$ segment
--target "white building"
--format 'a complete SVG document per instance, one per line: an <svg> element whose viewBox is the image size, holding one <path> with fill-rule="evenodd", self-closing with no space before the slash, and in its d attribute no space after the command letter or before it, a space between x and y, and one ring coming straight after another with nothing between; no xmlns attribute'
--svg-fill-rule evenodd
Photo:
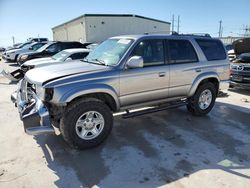
<svg viewBox="0 0 250 188"><path fill-rule="evenodd" d="M53 34L53 40L60 41L79 41L83 43L86 42L100 42L110 37L120 35L136 34L151 33L161 33L170 34L170 23L168 22L136 15L124 14L85 14L67 22L52 28Z"/></svg>

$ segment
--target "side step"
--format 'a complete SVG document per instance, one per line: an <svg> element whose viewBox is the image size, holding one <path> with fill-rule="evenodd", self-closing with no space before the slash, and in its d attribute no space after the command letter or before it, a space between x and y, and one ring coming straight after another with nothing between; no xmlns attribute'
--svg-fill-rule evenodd
<svg viewBox="0 0 250 188"><path fill-rule="evenodd" d="M39 126L41 127L36 127L26 128L25 132L29 135L36 135L47 134L51 134L55 133L55 131L53 127L49 126Z"/></svg>
<svg viewBox="0 0 250 188"><path fill-rule="evenodd" d="M180 101L170 103L162 104L158 106L151 108L143 110L141 110L133 112L129 112L129 110L125 111L128 113L122 115L123 119L130 118L143 115L156 112L165 110L175 108L186 105L187 104L187 100L182 100Z"/></svg>

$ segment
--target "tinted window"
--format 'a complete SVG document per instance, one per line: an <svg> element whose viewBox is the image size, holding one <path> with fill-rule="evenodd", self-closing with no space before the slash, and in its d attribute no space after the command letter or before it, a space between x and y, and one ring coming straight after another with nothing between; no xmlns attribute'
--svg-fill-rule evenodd
<svg viewBox="0 0 250 188"><path fill-rule="evenodd" d="M64 49L75 48L83 48L83 45L82 44L77 42L72 42L74 43L66 43L63 45L67 48Z"/></svg>
<svg viewBox="0 0 250 188"><path fill-rule="evenodd" d="M39 43L32 46L33 51L34 50L37 50L38 49L44 45L46 44L43 43Z"/></svg>
<svg viewBox="0 0 250 188"><path fill-rule="evenodd" d="M169 53L170 63L186 63L197 62L198 60L197 55L192 45L189 41L185 40L170 40L168 41L169 47Z"/></svg>
<svg viewBox="0 0 250 188"><path fill-rule="evenodd" d="M48 53L49 52L54 53L61 51L61 47L60 43L56 43L54 44L53 44L47 48Z"/></svg>
<svg viewBox="0 0 250 188"><path fill-rule="evenodd" d="M208 61L217 60L222 60L226 58L226 55L224 47L221 42L216 40L200 39L196 39L197 42L202 50Z"/></svg>
<svg viewBox="0 0 250 188"><path fill-rule="evenodd" d="M83 52L79 52L81 53L76 53L69 56L72 60L78 59L82 59L86 57L88 54L89 53Z"/></svg>
<svg viewBox="0 0 250 188"><path fill-rule="evenodd" d="M164 64L164 52L163 41L161 40L146 40L141 42L135 47L135 48L132 53L131 56L140 56L142 57L144 62L144 66L146 66L159 65Z"/></svg>

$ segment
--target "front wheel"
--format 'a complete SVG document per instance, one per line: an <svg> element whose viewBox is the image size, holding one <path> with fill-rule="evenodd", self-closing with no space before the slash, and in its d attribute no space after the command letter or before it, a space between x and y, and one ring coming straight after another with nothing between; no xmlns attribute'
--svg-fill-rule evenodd
<svg viewBox="0 0 250 188"><path fill-rule="evenodd" d="M206 83L200 86L199 87L193 96L188 100L187 109L193 114L199 116L203 116L209 113L212 109L215 103L216 95L216 89L214 84L210 83Z"/></svg>
<svg viewBox="0 0 250 188"><path fill-rule="evenodd" d="M63 137L68 144L73 147L80 149L84 149L93 147L98 145L104 141L110 133L113 125L113 116L108 106L101 101L93 98L94 99L86 99L79 101L74 102L74 104L70 105L67 109L64 115L60 124L60 129Z"/></svg>

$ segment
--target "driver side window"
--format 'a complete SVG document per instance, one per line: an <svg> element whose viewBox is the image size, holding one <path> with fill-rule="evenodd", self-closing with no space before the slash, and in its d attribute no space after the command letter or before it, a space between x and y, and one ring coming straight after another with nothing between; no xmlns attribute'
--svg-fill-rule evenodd
<svg viewBox="0 0 250 188"><path fill-rule="evenodd" d="M140 56L142 57L144 62L144 66L152 66L165 64L164 61L164 49L163 40L146 40L141 42L140 42L131 53L131 56Z"/></svg>

